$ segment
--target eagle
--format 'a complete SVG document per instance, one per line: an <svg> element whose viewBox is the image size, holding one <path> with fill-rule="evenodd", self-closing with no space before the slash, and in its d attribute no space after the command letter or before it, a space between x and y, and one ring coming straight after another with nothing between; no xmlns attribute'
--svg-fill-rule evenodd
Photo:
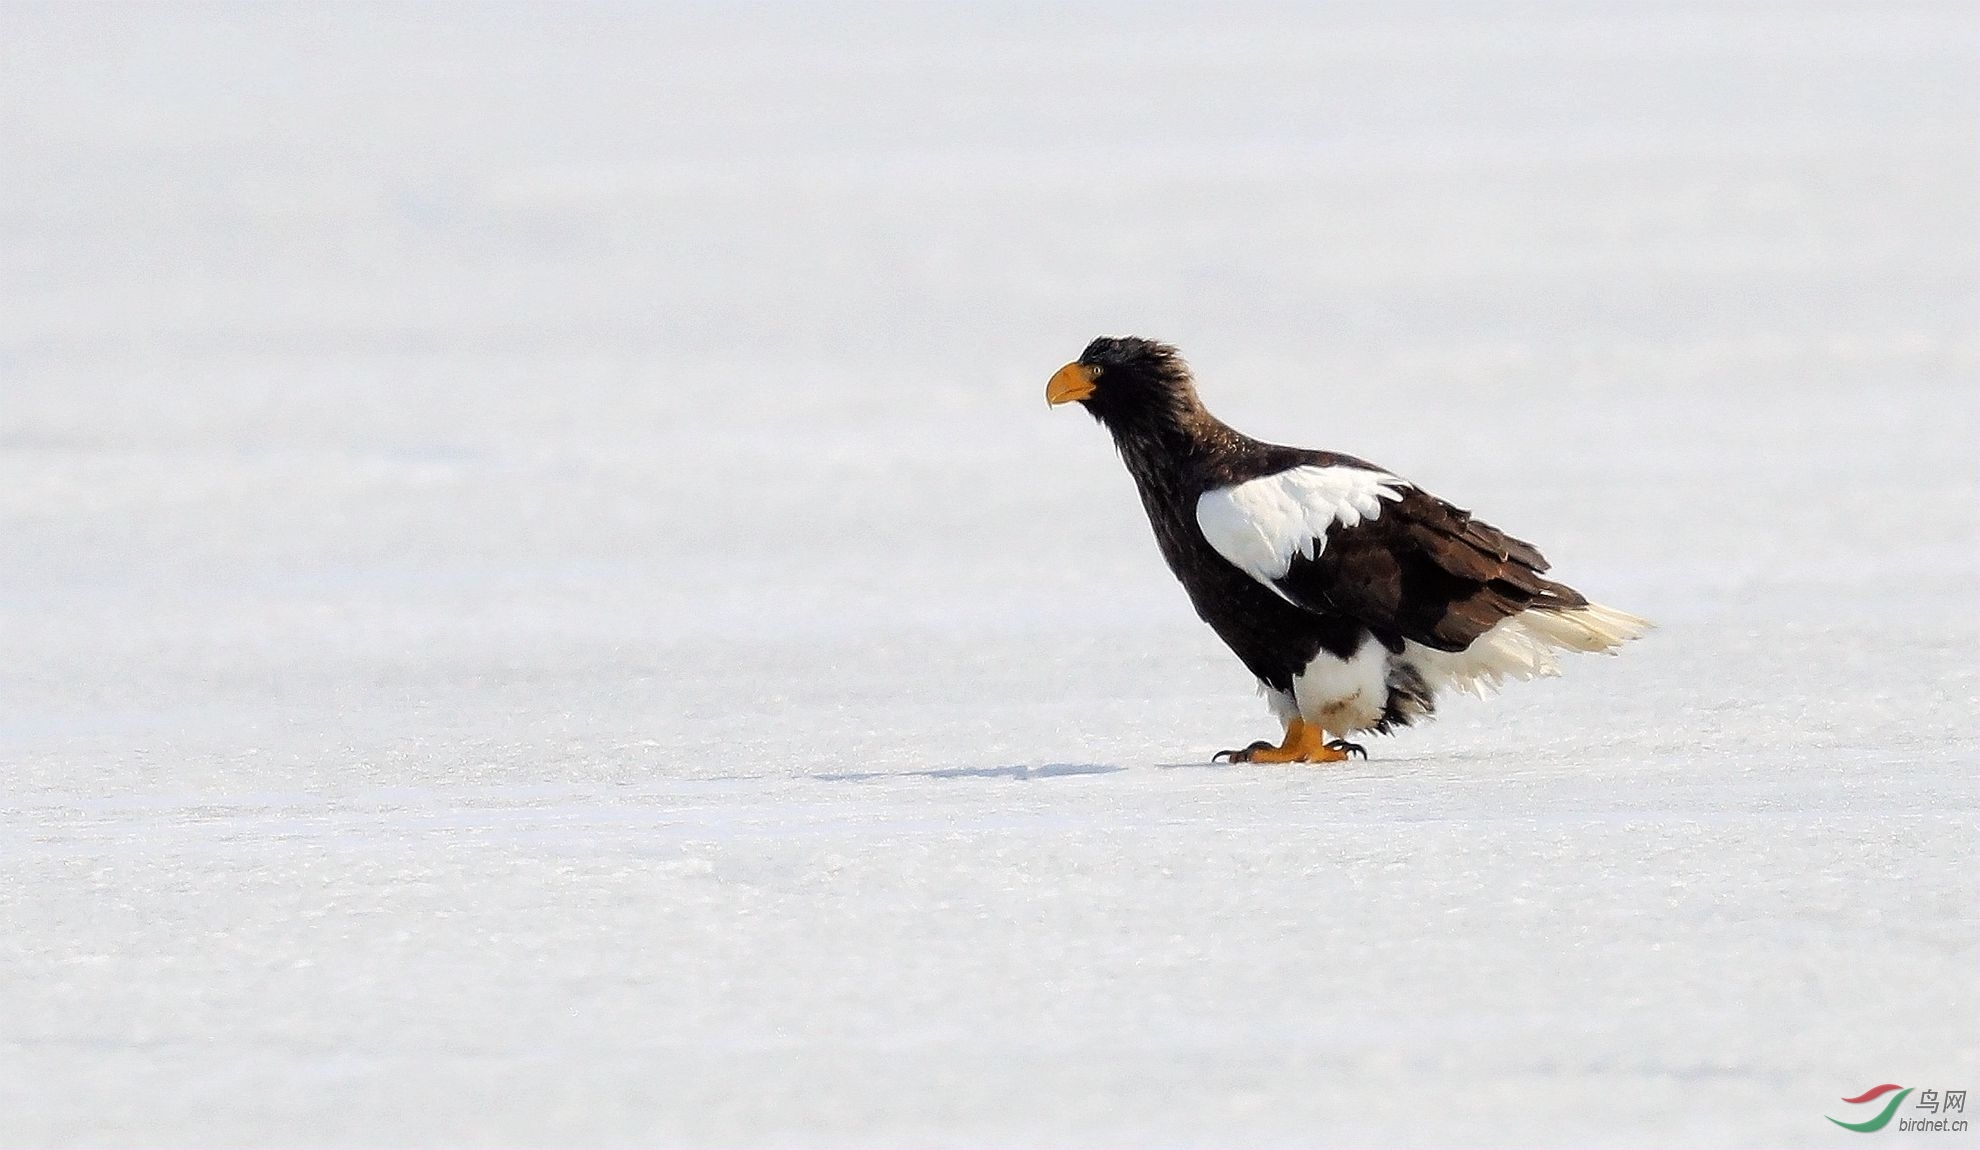
<svg viewBox="0 0 1980 1150"><path fill-rule="evenodd" d="M1285 733L1277 746L1266 739L1213 755L1213 762L1341 762L1366 750L1346 737L1361 732L1386 734L1430 717L1442 691L1489 694L1506 681L1556 675L1559 651L1612 652L1651 627L1645 618L1597 604L1545 575L1549 565L1538 550L1374 464L1343 454L1269 444L1243 435L1214 417L1198 398L1192 373L1174 346L1136 337L1101 337L1049 378L1048 404L1079 403L1108 430L1134 481L1162 555L1200 616L1253 674Z"/></svg>

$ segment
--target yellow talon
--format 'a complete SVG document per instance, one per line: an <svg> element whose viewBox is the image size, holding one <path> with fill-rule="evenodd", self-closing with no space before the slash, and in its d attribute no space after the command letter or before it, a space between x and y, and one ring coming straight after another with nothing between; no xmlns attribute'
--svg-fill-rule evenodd
<svg viewBox="0 0 1980 1150"><path fill-rule="evenodd" d="M1212 761L1228 756L1230 762L1283 763L1301 762L1316 763L1345 762L1349 757L1348 752L1326 745L1325 731L1296 717L1288 723L1284 739L1279 746L1254 744L1249 748L1219 752Z"/></svg>

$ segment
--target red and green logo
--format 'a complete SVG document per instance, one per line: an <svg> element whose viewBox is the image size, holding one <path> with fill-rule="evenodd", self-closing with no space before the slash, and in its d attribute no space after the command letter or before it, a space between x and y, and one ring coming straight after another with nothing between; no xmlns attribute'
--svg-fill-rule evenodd
<svg viewBox="0 0 1980 1150"><path fill-rule="evenodd" d="M1871 1088L1852 1098L1843 1098L1844 1103L1857 1106L1878 1105L1882 1108L1872 1117L1860 1122L1847 1122L1830 1116L1829 1121L1844 1129L1861 1133L1874 1133L1887 1127L1908 1097L1916 1093L1915 1102L1906 1116L1899 1118L1897 1128L1901 1132L1966 1132L1969 1127L1965 1117L1948 1117L1965 1113L1967 1090L1911 1089L1888 1083Z"/></svg>
<svg viewBox="0 0 1980 1150"><path fill-rule="evenodd" d="M1869 1133L1881 1130L1890 1122L1903 1101L1913 1091L1895 1084L1887 1084L1873 1087L1855 1097L1842 1099L1846 1104L1859 1105L1875 1102L1887 1095L1895 1094L1876 1116L1857 1123L1845 1122L1829 1116L1829 1121L1845 1129L1858 1132Z"/></svg>

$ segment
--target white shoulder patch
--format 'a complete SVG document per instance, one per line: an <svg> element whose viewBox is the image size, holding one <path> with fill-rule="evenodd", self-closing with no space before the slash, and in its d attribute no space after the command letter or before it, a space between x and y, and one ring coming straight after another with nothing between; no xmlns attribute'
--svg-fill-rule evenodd
<svg viewBox="0 0 1980 1150"><path fill-rule="evenodd" d="M1324 551L1328 532L1337 526L1350 527L1379 517L1383 500L1399 500L1408 483L1388 473L1351 466L1300 466L1201 495L1196 508L1197 524L1210 545L1229 562L1268 585L1286 576L1295 555L1313 558Z"/></svg>

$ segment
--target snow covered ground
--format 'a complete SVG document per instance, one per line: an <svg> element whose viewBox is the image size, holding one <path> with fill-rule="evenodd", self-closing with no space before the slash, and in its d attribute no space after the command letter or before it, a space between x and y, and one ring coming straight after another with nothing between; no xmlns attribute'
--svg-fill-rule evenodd
<svg viewBox="0 0 1980 1150"><path fill-rule="evenodd" d="M1842 1098L1876 1084L1980 1088L1980 685L1980 387L1980 21L1966 4L1364 5L1331 10L1107 7L0 7L0 1145L1851 1145ZM1620 659L1590 659L1326 769L1208 766L1208 752L1269 733L1267 711L1162 569L1124 472L1089 419L1042 404L1045 377L1099 332L1166 337L1192 356L1213 410L1255 434L1366 455L1542 544L1568 581L1664 625Z"/></svg>

